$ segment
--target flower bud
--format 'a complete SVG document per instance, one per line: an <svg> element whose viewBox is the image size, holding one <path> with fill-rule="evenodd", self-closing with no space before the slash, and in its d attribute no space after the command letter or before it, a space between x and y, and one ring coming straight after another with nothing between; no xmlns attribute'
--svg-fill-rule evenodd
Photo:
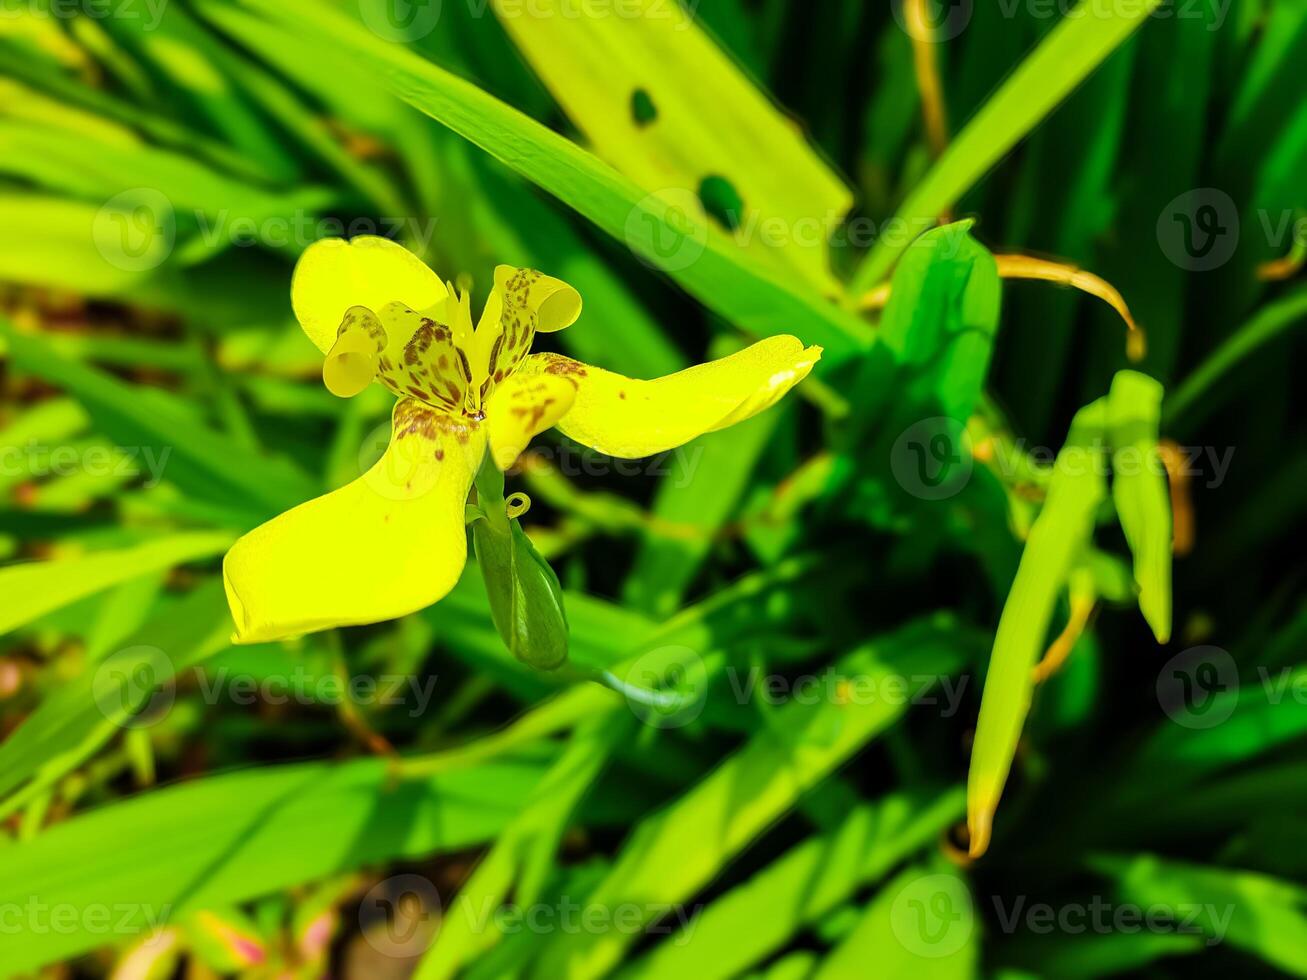
<svg viewBox="0 0 1307 980"><path fill-rule="evenodd" d="M562 666L568 655L568 629L561 585L551 566L537 551L517 520L505 516L498 520L490 518L475 521L472 526L474 547L488 594L493 620L504 644L519 660L537 669L552 670Z"/></svg>

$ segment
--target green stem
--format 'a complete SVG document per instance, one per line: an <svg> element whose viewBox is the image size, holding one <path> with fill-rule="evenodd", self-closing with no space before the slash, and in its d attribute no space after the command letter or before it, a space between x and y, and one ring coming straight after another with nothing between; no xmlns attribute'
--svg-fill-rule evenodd
<svg viewBox="0 0 1307 980"><path fill-rule="evenodd" d="M504 493L504 476L495 464L488 451L474 480L478 505L485 514L489 527L498 534L509 535L510 529Z"/></svg>

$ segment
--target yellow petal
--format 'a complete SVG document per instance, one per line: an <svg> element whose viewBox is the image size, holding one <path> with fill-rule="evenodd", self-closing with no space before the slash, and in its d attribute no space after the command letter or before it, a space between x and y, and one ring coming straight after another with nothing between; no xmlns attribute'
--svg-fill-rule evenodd
<svg viewBox="0 0 1307 980"><path fill-rule="evenodd" d="M360 393L377 375L380 357L386 346L386 334L381 322L373 311L361 306L354 306L347 310L338 330L336 339L323 364L323 378L325 386L337 397L348 398Z"/></svg>
<svg viewBox="0 0 1307 980"><path fill-rule="evenodd" d="M513 374L530 350L536 332L555 332L573 324L581 314L582 302L579 292L566 283L533 270L502 265L496 268L494 288L484 310L476 331L472 357L480 398L486 403L494 386Z"/></svg>
<svg viewBox="0 0 1307 980"><path fill-rule="evenodd" d="M239 539L224 560L224 580L239 643L266 642L338 626L379 622L412 613L440 600L455 584L467 558L463 507L483 454L485 437L482 427L432 410L412 400L402 400L394 410L391 442L385 454L364 476L345 487L294 508Z"/></svg>
<svg viewBox="0 0 1307 980"><path fill-rule="evenodd" d="M501 265L495 269L495 288L504 298L506 308L521 308L535 315L535 329L543 333L557 332L575 323L582 311L582 299L578 291L567 283L534 270Z"/></svg>
<svg viewBox="0 0 1307 980"><path fill-rule="evenodd" d="M400 302L416 310L424 310L444 301L447 295L446 286L421 260L398 244L376 236L361 236L348 241L336 238L318 241L308 248L298 262L292 279L292 305L299 322L312 342L326 354L332 347L347 310L356 305L378 312L390 302ZM409 338L398 338L400 347Z"/></svg>
<svg viewBox="0 0 1307 980"><path fill-rule="evenodd" d="M555 354L532 355L523 366L522 373L555 375L576 381L578 392L573 408L558 422L558 428L574 440L612 456L636 459L680 446L698 436L744 421L774 404L807 375L821 355L821 347L806 347L796 338L786 335L769 338L727 357L651 381L629 379Z"/></svg>
<svg viewBox="0 0 1307 980"><path fill-rule="evenodd" d="M472 385L472 371L466 355L457 342L456 326L460 309L456 300L452 296L449 301L421 313L401 303L389 303L381 310L379 320L389 335L408 338L400 348L392 347L380 357L380 377L399 396L416 398L434 408L455 415L472 414L477 404L469 395Z"/></svg>
<svg viewBox="0 0 1307 980"><path fill-rule="evenodd" d="M577 395L577 387L571 379L551 374L525 375L516 373L497 387L486 409L486 423L493 458L500 469L509 469L534 436L551 427L572 407Z"/></svg>

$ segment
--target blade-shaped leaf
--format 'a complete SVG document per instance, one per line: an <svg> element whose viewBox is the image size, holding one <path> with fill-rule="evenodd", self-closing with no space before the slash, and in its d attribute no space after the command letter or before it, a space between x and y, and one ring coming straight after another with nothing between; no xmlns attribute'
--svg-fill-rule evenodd
<svg viewBox="0 0 1307 980"><path fill-rule="evenodd" d="M924 178L918 182L898 210L898 217L910 227L928 228L1049 113L1149 17L1162 0L1143 0L1139 3L1102 8L1091 0L1083 0L1042 42L971 119ZM857 271L850 284L849 295L854 301L884 278L909 243L900 236L883 236Z"/></svg>
<svg viewBox="0 0 1307 980"><path fill-rule="evenodd" d="M676 191L676 199L698 207L698 218L708 217L702 201L715 187L732 189L739 207L726 203L725 223L717 226L764 260L790 267L817 290L830 294L839 290L828 265L827 240L853 202L842 182L807 145L802 135L679 5L655 0L636 0L618 17L565 17L565 0L547 0L527 6L508 0L493 5L505 29L597 153L650 194ZM765 221L788 230L773 243L758 230Z"/></svg>
<svg viewBox="0 0 1307 980"><path fill-rule="evenodd" d="M1168 643L1171 631L1171 588L1172 514L1165 469L1158 454L1157 442L1163 390L1158 382L1137 372L1123 370L1115 376L1109 396L1109 420L1113 450L1113 498L1120 523L1134 556L1134 577L1139 588L1138 605L1160 644Z"/></svg>
<svg viewBox="0 0 1307 980"><path fill-rule="evenodd" d="M986 678L968 778L968 821L971 853L977 857L987 850L992 830L992 822L1030 706L1034 684L1032 671L1043 648L1057 599L1076 559L1091 540L1096 510L1106 494L1101 445L1107 421L1107 399L1100 399L1077 413L1066 442L1057 459L1045 503L1030 532L1015 579L999 620Z"/></svg>
<svg viewBox="0 0 1307 980"><path fill-rule="evenodd" d="M608 165L475 86L427 62L400 46L386 43L351 18L305 0L243 0L248 4L323 36L369 65L393 92L423 112L484 149L595 223L654 267L662 269L708 307L757 336L794 333L806 342L826 346L830 355L850 352L871 339L871 332L861 320L792 281L768 271L739 251L709 235L707 225L676 205L649 194Z"/></svg>

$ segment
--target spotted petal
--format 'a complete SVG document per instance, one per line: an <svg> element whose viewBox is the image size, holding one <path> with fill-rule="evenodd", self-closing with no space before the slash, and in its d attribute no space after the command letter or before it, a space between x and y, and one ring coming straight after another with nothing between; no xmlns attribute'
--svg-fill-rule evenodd
<svg viewBox="0 0 1307 980"><path fill-rule="evenodd" d="M821 355L821 347L806 347L795 337L783 335L764 340L727 357L651 381L630 379L556 354L533 354L522 367L522 374L545 374L569 378L577 384L577 396L571 410L558 422L558 428L574 440L617 458L640 458L680 446L702 434L722 429L750 418L774 404L807 375Z"/></svg>
<svg viewBox="0 0 1307 980"><path fill-rule="evenodd" d="M512 465L534 436L553 426L571 409L577 395L577 386L571 379L551 374L515 374L496 388L486 411L488 436L494 460L500 469L506 469Z"/></svg>
<svg viewBox="0 0 1307 980"><path fill-rule="evenodd" d="M442 599L457 581L467 558L463 507L483 453L486 438L481 427L406 399L396 404L390 443L384 455L364 476L345 487L294 508L242 537L224 559L224 580L239 643L266 642L339 626L381 622L411 613Z"/></svg>
<svg viewBox="0 0 1307 980"><path fill-rule="evenodd" d="M381 381L398 395L416 398L439 410L455 415L470 414L477 405L471 396L472 374L468 359L458 339L460 304L452 297L446 303L423 313L399 303L390 303L380 311L379 320L390 334L408 337L401 350L381 355L379 362Z"/></svg>
<svg viewBox="0 0 1307 980"><path fill-rule="evenodd" d="M581 314L582 300L578 291L566 283L533 270L501 265L495 271L495 284L476 331L473 349L473 362L481 399L488 401L492 389L511 375L528 355L536 332L555 332L573 324Z"/></svg>

